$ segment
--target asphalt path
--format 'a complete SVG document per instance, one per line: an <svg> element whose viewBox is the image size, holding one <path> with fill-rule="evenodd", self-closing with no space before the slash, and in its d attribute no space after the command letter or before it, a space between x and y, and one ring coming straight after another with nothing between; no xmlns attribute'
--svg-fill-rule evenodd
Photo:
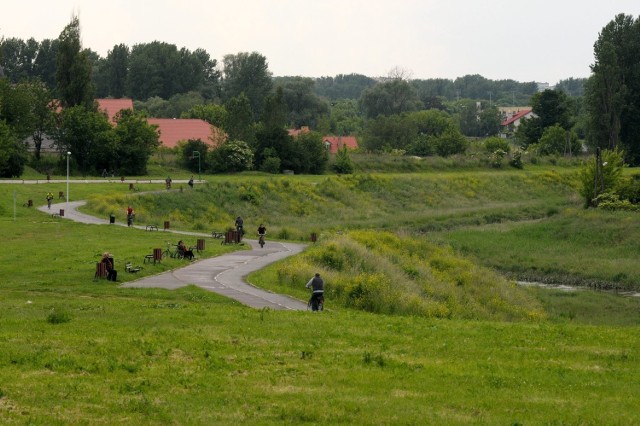
<svg viewBox="0 0 640 426"><path fill-rule="evenodd" d="M244 239L243 241L251 246L251 250L243 250L193 262L186 266L159 274L124 283L121 287L132 288L157 288L174 289L189 285L194 285L236 300L252 308L268 308L276 310L307 310L307 303L288 296L270 292L249 284L246 280L247 275L272 263L303 251L306 245L302 244L267 241L264 248L260 248L256 240ZM47 214L59 213L63 209L65 214L61 218L88 224L114 226L109 224L108 218L103 219L82 213L76 209L84 205L87 201L71 201L52 204L50 210L46 205L37 208ZM207 237L211 234L173 230L159 230L162 232ZM128 226L123 222L114 222L116 226ZM140 225L132 225L136 228L143 230L147 227ZM105 181L91 181L96 183Z"/></svg>

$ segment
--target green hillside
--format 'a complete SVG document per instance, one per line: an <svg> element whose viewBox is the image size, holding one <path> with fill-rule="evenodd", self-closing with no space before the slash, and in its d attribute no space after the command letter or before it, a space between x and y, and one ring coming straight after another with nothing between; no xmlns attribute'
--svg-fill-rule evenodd
<svg viewBox="0 0 640 426"><path fill-rule="evenodd" d="M0 255L0 424L319 424L632 424L640 422L637 354L640 349L640 300L591 291L573 292L522 288L505 278L527 276L632 288L639 275L637 263L638 219L630 214L582 211L574 186L574 169L531 168L525 171L445 172L328 177L247 175L206 177L208 184L168 192L159 185L140 184L131 192L126 184L71 184L71 200L91 199L86 209L104 218L115 213L122 222L127 204L135 206L138 224L171 222L172 228L205 231L228 229L236 215L242 215L249 230L263 221L268 229L267 245L273 238L308 241L308 250L249 276L251 283L306 299L304 284L313 272L320 271L328 281L325 313L257 311L193 286L175 291L122 288L93 280L94 263L104 249L117 253L117 263L138 262L154 247L164 247L167 234L120 227L74 224L21 206L29 198L42 205L46 191L65 191L65 185L0 185L0 225L6 248ZM179 260L169 259L156 266L147 266L134 278L182 266ZM211 239L203 256L214 256L240 247L222 246ZM316 244L309 241L312 231L320 236ZM121 273L123 281L135 277Z"/></svg>

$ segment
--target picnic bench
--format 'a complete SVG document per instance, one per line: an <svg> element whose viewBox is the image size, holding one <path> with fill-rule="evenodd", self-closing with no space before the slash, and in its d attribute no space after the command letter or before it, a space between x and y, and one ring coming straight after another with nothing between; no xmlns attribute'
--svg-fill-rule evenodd
<svg viewBox="0 0 640 426"><path fill-rule="evenodd" d="M158 229L157 225L152 224L148 224L145 229L148 231L154 231L152 230L158 231Z"/></svg>

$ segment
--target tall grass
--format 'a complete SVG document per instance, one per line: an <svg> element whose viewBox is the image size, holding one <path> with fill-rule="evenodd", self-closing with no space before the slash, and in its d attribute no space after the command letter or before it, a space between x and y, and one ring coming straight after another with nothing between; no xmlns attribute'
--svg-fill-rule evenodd
<svg viewBox="0 0 640 426"><path fill-rule="evenodd" d="M417 239L406 236L398 236L388 232L352 231L347 234L325 239L294 259L288 259L250 277L260 286L270 286L266 281L277 282L276 291L292 292L299 296L302 286L314 272L320 272L327 284L326 297L334 304L375 313L424 316L428 317L507 320L540 319L545 316L541 307L527 292L487 269L482 268L454 254L451 250L431 244L426 238ZM270 269L274 270L278 280L270 280Z"/></svg>
<svg viewBox="0 0 640 426"><path fill-rule="evenodd" d="M407 175L360 175L336 177L275 177L256 175L242 179L215 177L207 185L197 186L195 190L175 191L166 194L160 199L153 195L139 197L135 200L137 213L142 221L160 223L168 218L179 227L197 229L208 226L220 230L232 226L235 217L242 216L249 230L260 223L266 223L271 236L285 236L290 239L307 240L311 232L360 228L390 230L407 229L418 233L467 225L536 218L552 215L573 202L575 178L571 173L560 173L547 170L533 172L499 171L419 174ZM126 203L124 199L104 197L100 202L93 200L88 204L88 211L107 216L112 205L124 210Z"/></svg>
<svg viewBox="0 0 640 426"><path fill-rule="evenodd" d="M585 211L581 209L566 209L561 214L545 220L526 223L515 223L453 230L438 235L438 239L450 243L461 252L472 256L482 263L517 278L525 280L587 286L599 288L640 289L640 272L637 259L640 242L640 218L634 213L629 212Z"/></svg>

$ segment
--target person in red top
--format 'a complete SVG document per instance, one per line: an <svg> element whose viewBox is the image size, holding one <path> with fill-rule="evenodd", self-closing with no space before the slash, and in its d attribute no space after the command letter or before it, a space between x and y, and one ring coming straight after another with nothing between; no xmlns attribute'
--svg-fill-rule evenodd
<svg viewBox="0 0 640 426"><path fill-rule="evenodd" d="M133 222L134 212L133 208L130 206L128 206L127 211L127 225L130 226L131 226Z"/></svg>

